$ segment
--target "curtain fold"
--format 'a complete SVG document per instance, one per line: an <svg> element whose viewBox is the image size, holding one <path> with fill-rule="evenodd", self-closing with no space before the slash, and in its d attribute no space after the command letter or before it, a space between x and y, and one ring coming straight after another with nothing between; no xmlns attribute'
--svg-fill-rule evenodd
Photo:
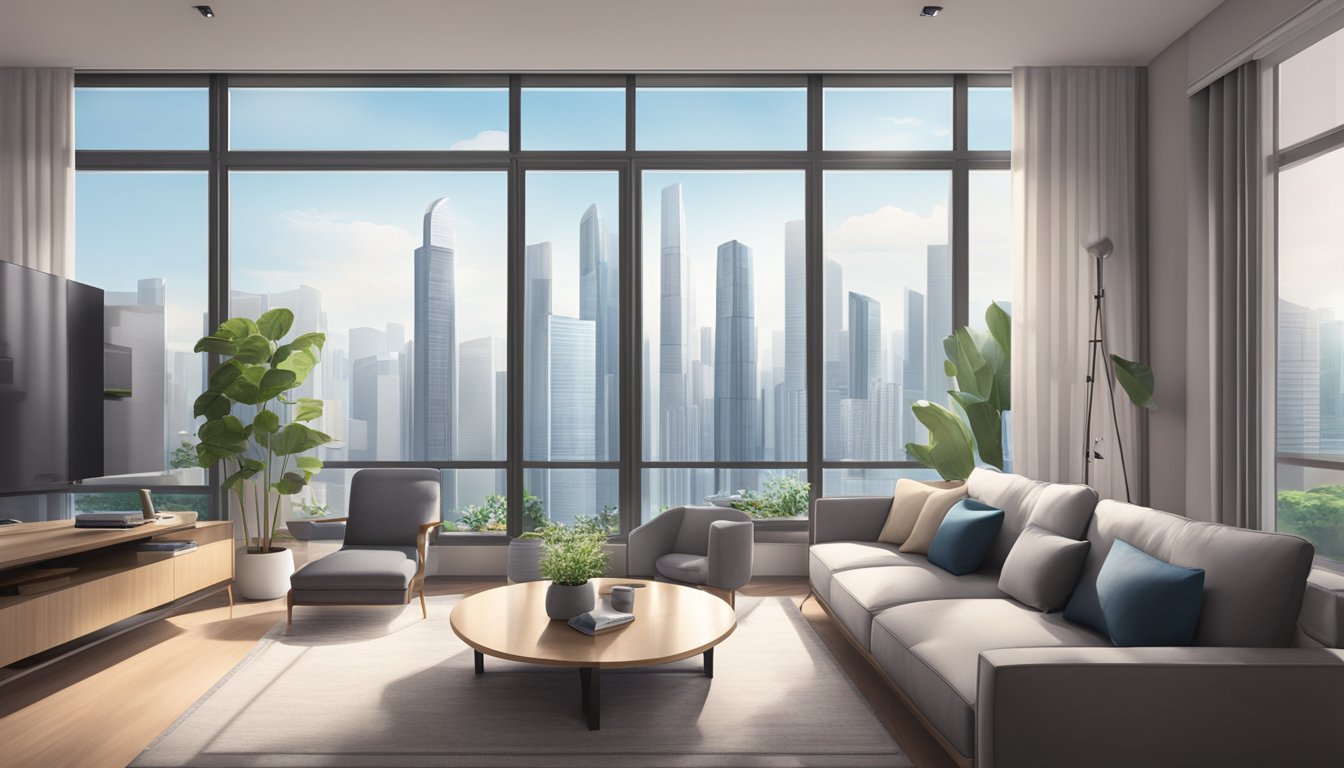
<svg viewBox="0 0 1344 768"><path fill-rule="evenodd" d="M74 165L73 70L67 69L0 68L0 258L31 268L67 277L73 270L74 230Z"/></svg>
<svg viewBox="0 0 1344 768"><path fill-rule="evenodd" d="M1258 63L1252 60L1195 95L1192 102L1197 179L1203 177L1202 195L1192 213L1208 222L1191 242L1189 322L1192 349L1204 350L1191 358L1187 371L1188 391L1192 424L1187 437L1187 455L1207 457L1207 472L1196 475L1207 479L1186 488L1190 516L1242 527L1260 527L1260 494L1261 396L1260 291L1263 286L1260 216L1260 114Z"/></svg>
<svg viewBox="0 0 1344 768"><path fill-rule="evenodd" d="M1086 375L1093 317L1094 259L1085 252L1085 245L1104 235L1114 242L1114 252L1104 263L1107 344L1111 352L1134 360L1140 356L1140 268L1145 248L1139 233L1139 190L1143 87L1141 71L1135 68L1083 67L1015 68L1013 75L1014 121L1012 161L1015 217L1012 387L1013 391L1012 434L1015 471L1037 479L1060 482L1081 482L1085 471ZM1125 498L1125 483L1104 379L1098 378L1092 421L1096 449L1104 458L1093 463L1090 482L1103 497ZM1138 499L1143 461L1138 412L1117 385L1117 408L1131 493Z"/></svg>

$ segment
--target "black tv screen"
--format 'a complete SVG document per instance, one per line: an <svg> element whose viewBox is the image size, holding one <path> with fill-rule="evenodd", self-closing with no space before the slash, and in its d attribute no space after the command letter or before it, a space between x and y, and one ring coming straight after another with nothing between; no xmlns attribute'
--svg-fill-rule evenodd
<svg viewBox="0 0 1344 768"><path fill-rule="evenodd" d="M102 473L103 418L102 308L103 292L99 289L0 260L0 493L42 490Z"/></svg>

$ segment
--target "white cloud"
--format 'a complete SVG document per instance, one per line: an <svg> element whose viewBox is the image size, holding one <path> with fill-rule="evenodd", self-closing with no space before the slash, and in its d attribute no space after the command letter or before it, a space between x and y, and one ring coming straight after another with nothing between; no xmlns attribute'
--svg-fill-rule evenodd
<svg viewBox="0 0 1344 768"><path fill-rule="evenodd" d="M902 128L912 128L921 126L925 123L921 118L906 116L901 117L885 117L882 119L894 126Z"/></svg>
<svg viewBox="0 0 1344 768"><path fill-rule="evenodd" d="M505 131L489 129L479 132L475 137L456 142L449 148L452 150L474 150L507 151L509 147L508 136Z"/></svg>
<svg viewBox="0 0 1344 768"><path fill-rule="evenodd" d="M926 246L932 244L943 244L949 241L948 213L945 205L935 205L928 216L894 206L884 206L873 211L846 219L827 239L826 248L827 252L892 253L923 253Z"/></svg>

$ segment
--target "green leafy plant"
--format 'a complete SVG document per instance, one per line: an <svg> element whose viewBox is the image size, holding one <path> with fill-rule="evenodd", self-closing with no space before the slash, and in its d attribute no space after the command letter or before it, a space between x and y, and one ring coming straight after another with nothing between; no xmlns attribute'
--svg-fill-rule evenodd
<svg viewBox="0 0 1344 768"><path fill-rule="evenodd" d="M965 480L974 468L976 453L986 464L1002 469L1004 465L1002 443L1004 414L1011 409L1011 316L996 303L991 303L985 314L987 331L967 326L959 328L944 340L945 374L956 381L957 389L947 392L960 412L955 412L939 404L921 400L912 405L913 414L929 431L930 442L926 444L906 443L906 452L919 463L937 470L944 480Z"/></svg>
<svg viewBox="0 0 1344 768"><path fill-rule="evenodd" d="M329 505L319 504L311 499L304 499L299 502L298 507L298 514L307 518L317 518L326 517L330 515Z"/></svg>
<svg viewBox="0 0 1344 768"><path fill-rule="evenodd" d="M572 586L584 585L588 580L604 574L609 556L604 550L606 535L601 532L559 525L548 526L541 536L543 544L540 571L542 577L558 584Z"/></svg>
<svg viewBox="0 0 1344 768"><path fill-rule="evenodd" d="M507 531L507 501L505 496L495 494L485 497L482 504L473 504L456 511L457 519L453 521L445 521L442 526L443 531L502 532ZM525 530L536 530L549 524L542 500L524 489L523 517Z"/></svg>
<svg viewBox="0 0 1344 768"><path fill-rule="evenodd" d="M194 445L189 441L183 440L178 447L173 450L170 455L170 467L173 469L183 469L194 468L198 466L197 456Z"/></svg>
<svg viewBox="0 0 1344 768"><path fill-rule="evenodd" d="M1113 363L1116 379L1136 406L1151 410L1157 410L1154 400L1155 388L1155 377L1151 368L1144 364L1128 360L1112 353L1110 357Z"/></svg>
<svg viewBox="0 0 1344 768"><path fill-rule="evenodd" d="M306 425L322 415L322 401L312 398L291 398L288 394L303 384L318 363L326 335L318 332L301 333L287 343L280 343L293 326L294 315L290 309L275 308L255 320L233 317L196 343L195 352L219 355L222 361L210 372L207 389L194 401L194 415L206 419L197 432L199 441L195 447L198 466L205 468L221 465L226 476L221 487L233 493L242 512L244 544L253 552L269 552L280 521L281 497L300 494L323 465L320 459L307 454L333 438Z"/></svg>
<svg viewBox="0 0 1344 768"><path fill-rule="evenodd" d="M796 518L806 516L810 499L810 484L791 473L770 475L762 482L761 491L746 489L739 491L740 499L732 503L732 507L758 519L781 518Z"/></svg>
<svg viewBox="0 0 1344 768"><path fill-rule="evenodd" d="M1285 490L1278 492L1276 522L1278 530L1299 535L1311 541L1316 547L1319 555L1336 560L1344 560L1344 486L1336 485L1314 487L1307 491Z"/></svg>
<svg viewBox="0 0 1344 768"><path fill-rule="evenodd" d="M577 515L572 526L576 529L596 533L606 537L616 534L619 529L619 518L617 506L605 505L597 515Z"/></svg>

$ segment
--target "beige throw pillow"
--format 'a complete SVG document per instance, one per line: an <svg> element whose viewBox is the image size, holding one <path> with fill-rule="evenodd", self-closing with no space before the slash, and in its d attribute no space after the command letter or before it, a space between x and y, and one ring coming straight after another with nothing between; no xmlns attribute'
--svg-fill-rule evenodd
<svg viewBox="0 0 1344 768"><path fill-rule="evenodd" d="M879 536L877 541L898 545L903 544L910 536L929 496L941 489L960 487L962 483L942 481L923 482L904 478L896 482L888 518Z"/></svg>
<svg viewBox="0 0 1344 768"><path fill-rule="evenodd" d="M909 536L899 548L899 552L908 553L927 554L935 535L951 507L966 497L966 489L961 484L956 487L935 491L928 496Z"/></svg>

